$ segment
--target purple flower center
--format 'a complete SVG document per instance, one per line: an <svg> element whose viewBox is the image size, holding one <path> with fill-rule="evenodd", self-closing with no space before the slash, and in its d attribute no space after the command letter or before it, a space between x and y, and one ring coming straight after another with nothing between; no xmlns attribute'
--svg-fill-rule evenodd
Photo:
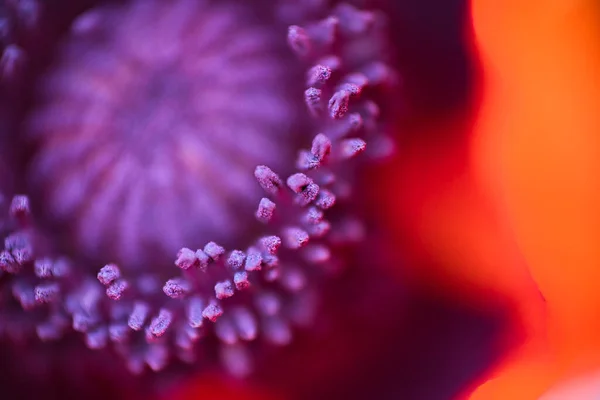
<svg viewBox="0 0 600 400"><path fill-rule="evenodd" d="M222 363L234 375L247 375L263 344L284 345L292 341L292 327L309 325L318 313L318 293L323 279L344 267L337 249L363 240L365 227L352 216L354 158L362 154L372 159L392 152L376 98L396 83L395 72L387 65L382 36L385 25L380 15L341 3L312 23L298 14L299 25L288 26L287 43L306 69L303 83L280 49L286 30L280 23L257 24L238 0L134 0L124 5L104 5L78 17L40 83L23 138L33 147L31 159L27 161L33 216L27 195L19 195L0 205L4 249L0 249L0 296L6 300L0 311L0 328L13 338L32 331L41 340L56 340L73 331L81 333L89 349L111 348L123 357L130 371L162 370L174 359L191 363L215 345ZM2 323L2 317L25 314L24 324ZM218 341L200 340L208 334ZM309 123L297 120L301 113Z"/></svg>
<svg viewBox="0 0 600 400"><path fill-rule="evenodd" d="M241 8L192 0L163 1L139 0L123 6L107 6L92 10L78 18L41 85L38 105L30 117L29 134L37 149L30 173L31 181L43 200L45 216L68 232L66 240L88 258L102 262L115 261L125 268L144 267L171 259L182 244L217 240L225 244L243 235L251 227L254 202L261 192L250 172L259 163L282 168L293 153L288 129L296 108L285 87L290 68L278 53L281 37L254 24Z"/></svg>

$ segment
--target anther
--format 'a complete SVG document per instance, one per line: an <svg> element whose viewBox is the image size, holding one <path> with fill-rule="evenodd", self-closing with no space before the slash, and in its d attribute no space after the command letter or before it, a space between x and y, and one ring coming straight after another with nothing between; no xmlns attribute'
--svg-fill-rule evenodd
<svg viewBox="0 0 600 400"><path fill-rule="evenodd" d="M163 287L163 292L169 297L175 299L182 298L186 296L192 289L191 284L186 280L182 278L177 278L173 279L169 279Z"/></svg>
<svg viewBox="0 0 600 400"><path fill-rule="evenodd" d="M254 173L255 177L265 192L272 195L276 195L279 191L283 184L283 183L277 174L272 171L269 167L265 166L257 166Z"/></svg>
<svg viewBox="0 0 600 400"><path fill-rule="evenodd" d="M257 220L263 223L268 223L273 216L274 212L276 208L276 204L267 198L262 198L259 203L258 209L255 214Z"/></svg>

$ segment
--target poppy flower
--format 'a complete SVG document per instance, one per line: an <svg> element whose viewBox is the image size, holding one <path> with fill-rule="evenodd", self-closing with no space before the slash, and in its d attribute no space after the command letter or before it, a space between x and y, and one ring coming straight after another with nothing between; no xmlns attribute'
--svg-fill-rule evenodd
<svg viewBox="0 0 600 400"><path fill-rule="evenodd" d="M513 292L529 299L532 280L519 267L520 258L505 230L481 229L503 225L491 202L462 163L471 124L473 66L465 44L469 35L466 2L356 1L364 9L328 1L131 1L57 2L61 7L42 7L35 1L7 2L3 55L2 137L6 168L0 177L5 195L6 274L0 278L5 331L7 396L35 397L43 389L55 396L206 398L451 398L469 385L513 343ZM506 247L518 266L505 275L470 275L461 272L494 271L488 255L499 255ZM399 149L392 163L380 168L366 161L388 155L395 144ZM457 285L457 275L476 283L483 276L485 285ZM482 249L473 243L480 235L489 246ZM514 278L524 284L512 292ZM495 296L484 296L492 286Z"/></svg>
<svg viewBox="0 0 600 400"><path fill-rule="evenodd" d="M338 322L329 332L299 341L282 353L274 355L247 384L240 387L197 375L164 396L188 399L201 395L219 399L220 393L290 399L319 398L454 399L504 356L505 352L522 339L522 328L518 322L514 298L503 291L515 276L524 281L519 292L527 298L539 299L539 293L527 272L517 275L525 268L508 230L495 230L502 224L489 197L475 185L476 181L466 162L479 95L474 84L477 73L475 57L467 45L472 38L467 5L460 2L394 2L391 14L394 21L394 45L399 53L406 110L397 133L398 153L389 164L365 173L366 204L374 205L371 215L383 237L380 256L384 270L377 273L385 280L402 282L402 287L391 287L387 295L380 282L367 292L366 282L373 281L373 276L362 276L345 282L354 294L350 300L341 292L329 303ZM492 270L499 265L505 248L510 250L507 259L515 264L514 273L500 280L465 273ZM480 249L482 240L487 246Z"/></svg>
<svg viewBox="0 0 600 400"><path fill-rule="evenodd" d="M3 102L4 195L2 225L5 246L1 254L2 333L21 373L29 370L48 380L56 379L48 372L58 354L89 354L83 349L100 350L86 361L98 368L140 374L148 367L155 371L214 365L215 358L233 375L247 375L265 347L286 345L292 340L292 325L311 325L325 277L342 272L350 254L341 250L363 239L365 225L353 216L357 158L382 158L391 152L392 144L385 134L386 122L395 97L385 93L398 82L390 63L383 15L342 4L278 2L257 7L235 1L224 2L181 0L169 3L159 0L78 4L64 3L60 12L35 1L5 3L2 68Z"/></svg>

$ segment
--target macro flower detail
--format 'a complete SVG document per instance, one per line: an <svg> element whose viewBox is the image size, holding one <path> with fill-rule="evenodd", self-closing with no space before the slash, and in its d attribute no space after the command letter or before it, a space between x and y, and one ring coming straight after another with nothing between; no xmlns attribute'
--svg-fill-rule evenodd
<svg viewBox="0 0 600 400"><path fill-rule="evenodd" d="M211 4L205 1L179 0L174 2L152 1L133 1L125 6L101 6L79 16L74 22L68 39L58 52L57 61L43 79L39 103L30 117L29 137L36 147L30 174L36 192L45 198L44 210L53 221L69 231L68 238L93 260L105 260L104 253L127 268L141 268L145 264L176 251L180 245L196 237L208 237L220 241L240 235L247 229L244 206L233 207L234 202L246 205L258 192L248 173L258 162L284 166L286 151L276 143L290 137L285 130L293 119L293 105L285 90L285 63L278 59L272 32L244 21L243 9L229 5Z"/></svg>
<svg viewBox="0 0 600 400"><path fill-rule="evenodd" d="M335 252L338 246L362 241L365 229L351 211L358 158L377 159L394 152L377 100L398 83L396 73L388 64L384 36L385 22L381 15L341 3L332 9L314 6L309 14L322 13L320 21L302 20L288 28L287 44L300 61L290 64L281 54L273 31L256 24L236 2L135 0L123 5L101 5L77 17L47 72L43 73L36 100L26 124L24 142L33 149L26 173L32 196L15 196L2 225L6 248L0 255L1 316L21 305L40 340L58 339L66 332L79 332L90 349L115 349L132 373L164 370L174 359L193 364L217 350L222 365L236 377L251 374L255 357L265 345L284 346L292 341L294 328L309 326L318 312L319 284L344 265ZM287 80L300 65L305 69L304 88L290 97ZM30 199L36 211L36 224L30 217ZM310 116L309 122L298 123L300 112ZM13 326L1 319L0 332ZM285 39L285 27L280 26L281 40ZM45 232L55 232L50 241Z"/></svg>
<svg viewBox="0 0 600 400"><path fill-rule="evenodd" d="M326 219L326 212L336 204L336 193L343 194L345 162L366 150L366 141L353 135L363 134L367 137L381 137L375 113L365 112L376 107L370 99L349 102L351 96L358 96L361 91L386 84L393 85L395 77L390 68L379 60L349 59L344 50L375 27L375 14L359 11L348 5L340 5L333 15L307 29L296 26L289 27L288 43L298 53L298 40L302 42L301 58L335 60L336 72L320 64L308 66L307 85L320 83L320 87L315 89L330 95L328 115L316 115L317 126L325 132L316 134L309 149L299 151L296 166L298 171L283 179L268 166L257 165L254 176L268 197L260 199L255 216L276 236L262 236L247 248L228 251L211 241L200 250L181 249L175 263L183 272L180 276L167 281L163 288L164 294L182 304L170 306L169 314L187 315L187 324L174 328L175 335L181 335L192 326L200 323L190 316L201 316L215 323L214 332L222 343L222 360L231 372L244 375L251 364L248 348L242 343L254 340L259 335L270 344L282 345L291 341L291 325L310 323L313 293L309 282L323 278L323 265L332 258L329 236L340 241L361 239L361 225L345 223L339 226ZM332 52L333 44L341 44L342 52L338 55ZM336 102L338 97L345 97L343 112ZM325 25L329 35L318 35ZM351 68L358 68L370 76L355 72ZM173 322L169 319L165 331ZM328 85L330 78L336 83ZM359 87L351 82L361 82ZM315 42L321 37L322 43Z"/></svg>
<svg viewBox="0 0 600 400"><path fill-rule="evenodd" d="M36 234L33 229L29 201L26 196L20 195L10 199L0 197L0 204L2 215L0 219L0 235L5 239L0 255L0 335L9 337L13 340L26 342L33 334L44 341L58 339L70 325L68 314L63 310L60 302L62 293L61 279L68 275L69 266L64 259L37 258L34 242Z"/></svg>

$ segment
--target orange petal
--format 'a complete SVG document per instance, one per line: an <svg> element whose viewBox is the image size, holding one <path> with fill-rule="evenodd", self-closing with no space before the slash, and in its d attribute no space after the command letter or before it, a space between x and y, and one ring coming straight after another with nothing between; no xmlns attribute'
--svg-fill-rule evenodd
<svg viewBox="0 0 600 400"><path fill-rule="evenodd" d="M473 159L478 168L480 180L494 196L499 209L504 209L533 276L546 300L549 314L549 341L557 360L549 369L569 374L600 364L600 292L597 285L600 280L600 116L598 110L600 95L600 21L599 2L592 0L510 1L472 0L473 23L485 73L485 94L473 147ZM502 385L496 388L508 396L524 386L515 371L521 371L534 361L525 358L506 369ZM547 382L541 371L539 382Z"/></svg>

